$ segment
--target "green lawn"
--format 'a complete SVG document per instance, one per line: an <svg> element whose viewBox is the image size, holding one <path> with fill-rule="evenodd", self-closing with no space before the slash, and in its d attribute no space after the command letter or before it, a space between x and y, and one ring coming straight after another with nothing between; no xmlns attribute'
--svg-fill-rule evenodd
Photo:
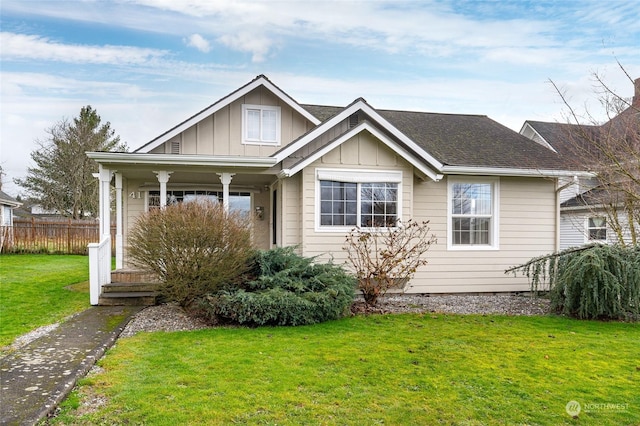
<svg viewBox="0 0 640 426"><path fill-rule="evenodd" d="M312 326L250 329L224 328L172 333L145 333L122 339L99 363L105 371L83 380L79 389L66 401L62 415L54 421L66 424L142 424L155 425L240 424L451 425L640 425L640 324L572 320L558 317L530 317L426 315L403 315L355 317ZM82 415L73 410L82 395L105 395L109 402L94 413ZM583 408L577 420L568 415L565 408L569 401L578 401Z"/></svg>
<svg viewBox="0 0 640 426"><path fill-rule="evenodd" d="M0 347L8 345L18 336L26 333L38 327L58 322L67 316L89 307L88 281L88 256L60 255L12 255L2 254L0 258Z"/></svg>

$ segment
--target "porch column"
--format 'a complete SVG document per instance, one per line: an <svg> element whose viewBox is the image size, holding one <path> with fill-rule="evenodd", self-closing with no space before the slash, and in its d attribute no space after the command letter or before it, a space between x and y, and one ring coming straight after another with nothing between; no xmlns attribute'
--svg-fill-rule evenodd
<svg viewBox="0 0 640 426"><path fill-rule="evenodd" d="M171 173L174 173L171 171L162 170L164 171L153 171L156 175L160 185L160 208L165 208L167 204L167 183L169 179Z"/></svg>
<svg viewBox="0 0 640 426"><path fill-rule="evenodd" d="M228 173L218 173L221 182L223 187L223 207L226 213L229 211L229 188L232 178L236 174Z"/></svg>
<svg viewBox="0 0 640 426"><path fill-rule="evenodd" d="M100 165L99 168L99 184L100 206L100 231L101 237L110 236L110 193L111 171Z"/></svg>
<svg viewBox="0 0 640 426"><path fill-rule="evenodd" d="M115 173L116 205L116 251L115 255L116 259L116 269L122 269L123 267L123 215L122 196L123 190L122 173Z"/></svg>

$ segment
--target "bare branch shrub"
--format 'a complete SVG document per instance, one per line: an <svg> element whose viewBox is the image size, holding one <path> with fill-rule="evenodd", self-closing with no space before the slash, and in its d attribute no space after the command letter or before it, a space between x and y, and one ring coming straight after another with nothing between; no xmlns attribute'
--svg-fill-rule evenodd
<svg viewBox="0 0 640 426"><path fill-rule="evenodd" d="M592 74L596 94L607 119L603 124L590 111L578 112L555 83L551 82L567 109L566 115L568 126L566 127L568 147L567 157L572 159L576 168L587 169L596 175L599 183L597 187L582 195L585 205L593 210L594 214L604 214L607 218L607 223L614 233L619 244L633 246L640 243L640 79L634 81L622 66L618 64L630 82L637 89L634 98L630 100L621 96L597 73Z"/></svg>
<svg viewBox="0 0 640 426"><path fill-rule="evenodd" d="M173 204L163 209L152 210L139 218L129 236L129 254L135 265L156 275L161 283L160 295L169 301L174 301L183 306L188 306L196 299L229 285L235 284L247 270L250 259L254 252L252 243L250 219L237 213L227 213L221 204L207 201Z"/></svg>
<svg viewBox="0 0 640 426"><path fill-rule="evenodd" d="M405 224L398 222L398 226L394 228L370 230L370 229L355 228L347 235L344 249L347 253L348 259L354 269L358 283L358 289L362 291L365 302L371 306L376 305L378 297L384 296L389 289L406 284L413 276L419 267L429 263L423 256L437 240L435 234L430 234L429 221L418 222L410 220Z"/></svg>

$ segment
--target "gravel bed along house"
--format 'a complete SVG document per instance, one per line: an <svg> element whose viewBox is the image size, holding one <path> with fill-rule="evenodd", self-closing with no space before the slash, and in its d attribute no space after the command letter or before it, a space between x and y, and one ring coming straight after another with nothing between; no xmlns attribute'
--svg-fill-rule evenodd
<svg viewBox="0 0 640 426"><path fill-rule="evenodd" d="M362 301L357 301L352 308L352 314L391 313L418 313L425 312L463 314L535 315L543 315L549 312L549 299L520 295L434 295L430 296L401 294L403 295L389 295L379 299L377 306L373 308L367 307ZM201 329L211 327L201 320L188 316L183 309L174 304L165 304L147 308L136 314L122 333L121 337L131 336L140 331L179 331Z"/></svg>

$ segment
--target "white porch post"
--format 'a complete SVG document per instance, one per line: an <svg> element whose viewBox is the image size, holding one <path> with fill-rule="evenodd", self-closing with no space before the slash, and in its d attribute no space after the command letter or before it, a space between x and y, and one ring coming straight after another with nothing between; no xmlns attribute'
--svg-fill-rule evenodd
<svg viewBox="0 0 640 426"><path fill-rule="evenodd" d="M124 267L123 262L123 204L122 196L123 190L122 173L115 173L116 202L116 269L121 269Z"/></svg>
<svg viewBox="0 0 640 426"><path fill-rule="evenodd" d="M110 236L110 193L111 171L101 165L99 166L100 196L100 231L101 237Z"/></svg>
<svg viewBox="0 0 640 426"><path fill-rule="evenodd" d="M229 211L229 187L233 177L236 174L228 173L218 173L221 182L223 187L223 207L226 213Z"/></svg>
<svg viewBox="0 0 640 426"><path fill-rule="evenodd" d="M162 171L153 171L156 175L160 185L160 208L165 208L167 204L167 183L172 172L164 170Z"/></svg>

